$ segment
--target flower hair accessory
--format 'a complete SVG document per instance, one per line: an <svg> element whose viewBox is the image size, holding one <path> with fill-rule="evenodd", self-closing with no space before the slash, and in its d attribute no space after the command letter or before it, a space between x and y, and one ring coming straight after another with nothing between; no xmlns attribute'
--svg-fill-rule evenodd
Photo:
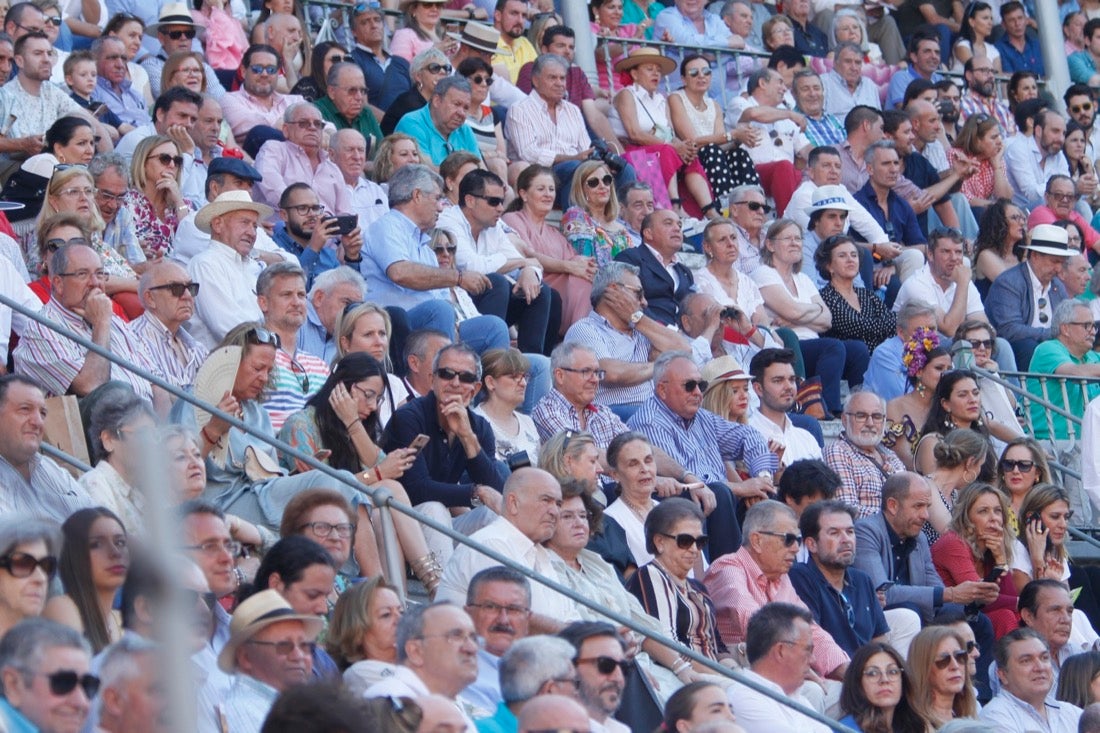
<svg viewBox="0 0 1100 733"><path fill-rule="evenodd" d="M906 342L904 347L902 361L908 377L915 377L926 365L928 361L928 353L934 349L940 346L940 338L938 333L934 330L921 327L915 330L913 338Z"/></svg>

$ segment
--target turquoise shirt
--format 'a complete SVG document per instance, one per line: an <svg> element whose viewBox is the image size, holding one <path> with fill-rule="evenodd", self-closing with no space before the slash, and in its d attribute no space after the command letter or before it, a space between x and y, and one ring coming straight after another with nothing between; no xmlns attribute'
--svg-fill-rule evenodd
<svg viewBox="0 0 1100 733"><path fill-rule="evenodd" d="M1090 350L1080 359L1073 356L1059 339L1052 339L1042 343L1036 348L1031 361L1029 372L1054 375L1059 366L1066 364L1100 364L1100 353ZM1052 404L1078 417L1084 414L1085 399L1079 382L1073 381L1066 382L1066 392L1068 396L1068 406L1064 402L1060 381L1046 381L1047 398ZM1050 437L1045 407L1035 402L1031 406L1031 414L1034 430L1034 437L1041 440ZM1053 415L1056 439L1068 439L1068 432L1065 418L1059 415ZM1027 382L1028 392L1039 397L1043 396L1041 387L1037 379L1029 378ZM1100 386L1094 382L1087 386L1087 397L1089 401L1100 395ZM1076 428L1076 433L1080 438L1080 428Z"/></svg>
<svg viewBox="0 0 1100 733"><path fill-rule="evenodd" d="M478 733L510 733L518 730L518 720L504 702L499 703L496 711L492 717L480 719L475 721Z"/></svg>
<svg viewBox="0 0 1100 733"><path fill-rule="evenodd" d="M464 123L445 139L432 122L429 104L403 116L396 126L395 131L407 134L415 138L434 165L438 166L449 154L459 150L467 151L482 158L477 141L469 124Z"/></svg>

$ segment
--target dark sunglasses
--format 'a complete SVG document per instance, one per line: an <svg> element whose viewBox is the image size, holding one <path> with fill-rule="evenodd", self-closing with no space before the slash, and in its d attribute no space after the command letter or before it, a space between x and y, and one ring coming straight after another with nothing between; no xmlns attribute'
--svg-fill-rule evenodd
<svg viewBox="0 0 1100 733"><path fill-rule="evenodd" d="M353 57L349 55L336 55L326 59L330 62L334 64L339 63L352 63L355 61Z"/></svg>
<svg viewBox="0 0 1100 733"><path fill-rule="evenodd" d="M275 75L278 71L278 65L265 65L253 64L248 67L248 70L255 75L260 75L264 74L269 75Z"/></svg>
<svg viewBox="0 0 1100 733"><path fill-rule="evenodd" d="M983 348L987 350L991 350L995 342L991 339L969 339L969 343L973 349Z"/></svg>
<svg viewBox="0 0 1100 733"><path fill-rule="evenodd" d="M771 213L772 209L769 205L757 202L735 202L735 205L743 205L748 207L750 211L757 212L762 211L766 214Z"/></svg>
<svg viewBox="0 0 1100 733"><path fill-rule="evenodd" d="M435 371L436 376L445 381L451 381L457 377L462 384L475 384L478 380L476 373L467 371L458 371L448 368L443 367Z"/></svg>
<svg viewBox="0 0 1100 733"><path fill-rule="evenodd" d="M705 380L688 380L683 383L683 388L689 393L694 391L698 388L700 392L706 392L709 382Z"/></svg>
<svg viewBox="0 0 1100 733"><path fill-rule="evenodd" d="M56 27L60 27L63 19L59 16L48 16L44 18L46 22Z"/></svg>
<svg viewBox="0 0 1100 733"><path fill-rule="evenodd" d="M246 335L246 338L252 343L259 345L272 345L277 349L281 347L281 342L278 334L261 327L251 329Z"/></svg>
<svg viewBox="0 0 1100 733"><path fill-rule="evenodd" d="M178 169L182 167L184 161L182 156L178 155L174 156L166 153L160 153L162 154L151 155L146 158L146 160L157 160L162 165L166 167L172 165Z"/></svg>
<svg viewBox="0 0 1100 733"><path fill-rule="evenodd" d="M966 646L965 646L967 654L972 653L977 647L977 642L972 640L966 642Z"/></svg>
<svg viewBox="0 0 1100 733"><path fill-rule="evenodd" d="M476 194L469 194L486 202L491 207L496 207L504 205L504 198L496 196L488 196Z"/></svg>
<svg viewBox="0 0 1100 733"><path fill-rule="evenodd" d="M433 248L434 252L445 252L452 255L456 252L457 248L455 245L441 245Z"/></svg>
<svg viewBox="0 0 1100 733"><path fill-rule="evenodd" d="M79 684L88 700L92 700L96 695L100 686L100 678L90 673L79 674L72 670L60 670L45 676L49 683L50 691L54 696L65 696L72 692Z"/></svg>
<svg viewBox="0 0 1100 733"><path fill-rule="evenodd" d="M944 670L948 668L952 660L963 666L967 666L969 654L967 650L960 650L955 652L938 656L933 662L936 668L940 670Z"/></svg>
<svg viewBox="0 0 1100 733"><path fill-rule="evenodd" d="M594 664L598 672L603 675L608 675L613 673L616 668L620 668L625 675L631 664L627 659L619 660L606 656L599 656L591 658L578 658L573 660L575 665L586 664Z"/></svg>
<svg viewBox="0 0 1100 733"><path fill-rule="evenodd" d="M433 74L438 74L442 73L450 75L454 68L448 64L443 64L433 63L428 65L424 68Z"/></svg>
<svg viewBox="0 0 1100 733"><path fill-rule="evenodd" d="M480 85L484 84L487 85L491 85L493 80L493 74L484 75L478 74L469 77L470 82L474 84Z"/></svg>
<svg viewBox="0 0 1100 733"><path fill-rule="evenodd" d="M801 544L803 538L801 535L793 533L782 533L770 531L764 531L762 530L758 533L770 536L781 538L785 547L790 547L797 544Z"/></svg>
<svg viewBox="0 0 1100 733"><path fill-rule="evenodd" d="M168 290L173 297L180 298L186 292L190 293L194 298L200 290L200 284L195 282L187 283L180 283L171 283L149 287L148 290L152 291L157 290Z"/></svg>
<svg viewBox="0 0 1100 733"><path fill-rule="evenodd" d="M67 240L58 238L54 238L46 240L46 249L51 252L55 251L61 247L67 245L85 245L89 243L85 237L75 237Z"/></svg>
<svg viewBox="0 0 1100 733"><path fill-rule="evenodd" d="M56 557L48 555L39 559L28 553L14 552L0 559L0 567L5 568L14 578L25 578L31 576L36 568L40 567L49 580L56 574L58 561Z"/></svg>
<svg viewBox="0 0 1100 733"><path fill-rule="evenodd" d="M1093 108L1092 103L1083 103L1083 104L1071 106L1070 111L1071 113L1076 114L1083 112L1091 112Z"/></svg>
<svg viewBox="0 0 1100 733"><path fill-rule="evenodd" d="M695 536L687 533L673 535L662 532L656 532L660 535L674 540L679 549L686 550L692 547L692 545L696 545L699 550L704 550L709 542L709 537L706 535Z"/></svg>
<svg viewBox="0 0 1100 733"><path fill-rule="evenodd" d="M217 602L217 597L215 593L211 592L201 592L189 589L183 589L180 594L188 607L194 607L200 599L208 610L212 612Z"/></svg>
<svg viewBox="0 0 1100 733"><path fill-rule="evenodd" d="M1035 466L1035 462L1031 460L1019 460L1001 459L1000 464L1001 468L1004 473L1009 473L1017 470L1022 473L1030 472Z"/></svg>
<svg viewBox="0 0 1100 733"><path fill-rule="evenodd" d="M196 31L193 29L187 29L185 30L175 30L166 32L166 35L173 40L179 40L183 38L194 39L196 35Z"/></svg>
<svg viewBox="0 0 1100 733"><path fill-rule="evenodd" d="M586 178L585 183L589 188L594 189L602 185L610 187L614 179L610 174L606 174L602 178L598 177Z"/></svg>
<svg viewBox="0 0 1100 733"><path fill-rule="evenodd" d="M703 68L698 68L689 70L685 73L688 77L695 78L700 76L704 76L708 77L712 75L712 71L708 66Z"/></svg>

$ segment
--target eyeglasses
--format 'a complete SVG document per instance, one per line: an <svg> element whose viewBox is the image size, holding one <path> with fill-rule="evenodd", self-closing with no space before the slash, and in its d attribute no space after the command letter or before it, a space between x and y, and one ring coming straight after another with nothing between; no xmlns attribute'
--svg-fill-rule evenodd
<svg viewBox="0 0 1100 733"><path fill-rule="evenodd" d="M65 198L76 197L74 196L93 197L96 193L96 189L92 187L75 187L64 189L58 192L58 195Z"/></svg>
<svg viewBox="0 0 1100 733"><path fill-rule="evenodd" d="M186 291L193 297L197 296L200 288L200 284L195 282L185 283L180 283L177 282L149 287L148 291L161 290L167 290L173 297L178 298L182 297Z"/></svg>
<svg viewBox="0 0 1100 733"><path fill-rule="evenodd" d="M182 589L180 593L187 606L194 607L200 599L208 610L212 611L217 602L217 594L208 591L201 592L190 589Z"/></svg>
<svg viewBox="0 0 1100 733"><path fill-rule="evenodd" d="M377 394L358 385L351 385L352 390L356 391L369 403L373 403L377 405L382 403L384 396L383 394Z"/></svg>
<svg viewBox="0 0 1100 733"><path fill-rule="evenodd" d="M202 75L204 70L200 67L189 67L179 67L176 71L176 73L179 73L191 75ZM118 58L124 58L123 56Z"/></svg>
<svg viewBox="0 0 1100 733"><path fill-rule="evenodd" d="M870 420L874 423L882 423L886 417L884 413L851 412L845 412L844 414L857 422L865 422Z"/></svg>
<svg viewBox="0 0 1100 733"><path fill-rule="evenodd" d="M312 522L303 524L299 528L299 532L308 528L315 535L321 537L329 537L335 534L338 538L345 539L350 538L355 526L350 523L340 523L334 524L326 522Z"/></svg>
<svg viewBox="0 0 1100 733"><path fill-rule="evenodd" d="M15 26L29 33L34 32L41 33L45 30L41 27L32 27L25 26L15 21Z"/></svg>
<svg viewBox="0 0 1100 733"><path fill-rule="evenodd" d="M785 547L790 547L797 544L801 544L803 540L802 536L800 534L790 533L781 533L770 531L764 531L762 530L758 533L770 536L781 538Z"/></svg>
<svg viewBox="0 0 1100 733"><path fill-rule="evenodd" d="M854 627L856 622L854 609L846 595L842 592L838 592L837 594L841 609L846 615L847 622L850 627Z"/></svg>
<svg viewBox="0 0 1100 733"><path fill-rule="evenodd" d="M457 250L457 245L441 245L439 246L433 247L433 251L437 253L444 252L448 254L454 254Z"/></svg>
<svg viewBox="0 0 1100 733"><path fill-rule="evenodd" d="M190 551L197 551L207 556L213 556L223 552L227 553L234 557L238 556L242 547L241 543L235 540L209 540L201 544L185 546L182 549Z"/></svg>
<svg viewBox="0 0 1100 733"><path fill-rule="evenodd" d="M585 180L586 186L591 189L597 189L601 184L609 187L613 182L613 176L607 174L602 177L592 177Z"/></svg>
<svg viewBox="0 0 1100 733"><path fill-rule="evenodd" d="M732 205L747 206L751 212L758 212L762 211L766 214L771 214L772 209L769 205L758 202L733 202L735 203Z"/></svg>
<svg viewBox="0 0 1100 733"><path fill-rule="evenodd" d="M1000 466L1003 472L1006 473L1017 471L1024 473L1031 471L1035 466L1035 462L1030 460L1021 460L1001 459Z"/></svg>
<svg viewBox="0 0 1100 733"><path fill-rule="evenodd" d="M453 71L453 67L448 64L431 63L424 68L432 74L451 74Z"/></svg>
<svg viewBox="0 0 1100 733"><path fill-rule="evenodd" d="M183 163L183 157L179 155L174 156L165 153L147 155L146 160L155 160L165 167L172 166L176 167L177 169L182 167Z"/></svg>
<svg viewBox="0 0 1100 733"><path fill-rule="evenodd" d="M444 367L436 370L435 375L444 381L451 381L457 377L462 384L473 384L478 381L478 377L476 373L467 371L458 371Z"/></svg>
<svg viewBox="0 0 1100 733"><path fill-rule="evenodd" d="M580 686L580 682L579 678L573 677L562 677L558 678L551 678L552 682L560 684L568 684L572 686L574 690L579 690ZM564 733L568 732L573 733L579 733L576 731L571 731L571 729L556 729L554 733ZM578 732L581 733L589 733L589 731ZM532 733L536 733L533 730Z"/></svg>
<svg viewBox="0 0 1100 733"><path fill-rule="evenodd" d="M644 292L644 288L640 286L631 286L621 282L616 284L637 297L641 297Z"/></svg>
<svg viewBox="0 0 1100 733"><path fill-rule="evenodd" d="M1073 114L1077 114L1083 112L1091 112L1093 108L1092 102L1087 102L1078 105L1074 105L1070 107L1070 112Z"/></svg>
<svg viewBox="0 0 1100 733"><path fill-rule="evenodd" d="M1091 321L1083 322L1074 322L1066 322L1066 325L1071 325L1081 327L1088 331L1096 331L1097 327L1096 323Z"/></svg>
<svg viewBox="0 0 1100 733"><path fill-rule="evenodd" d="M100 679L95 675L88 673L81 674L71 670L60 670L52 673L43 675L48 681L51 694L58 696L64 696L69 694L79 685L87 699L92 700L96 695L100 686Z"/></svg>
<svg viewBox="0 0 1100 733"><path fill-rule="evenodd" d="M184 30L177 30L164 32L172 40L179 40L186 38L190 40L195 38L197 32L193 29L188 29Z"/></svg>
<svg viewBox="0 0 1100 733"><path fill-rule="evenodd" d="M440 634L425 634L417 638L421 639L434 638L443 638L449 643L458 645L468 643L477 644L478 638L475 631L466 631L462 629L452 629L448 631Z"/></svg>
<svg viewBox="0 0 1100 733"><path fill-rule="evenodd" d="M291 357L290 368L291 366L291 371L296 377L300 377L299 383L303 394L308 394L310 382L308 373L304 366L299 363L294 357Z"/></svg>
<svg viewBox="0 0 1100 733"><path fill-rule="evenodd" d="M60 27L62 20L61 16L46 16L44 19L50 24L56 27Z"/></svg>
<svg viewBox="0 0 1100 733"><path fill-rule="evenodd" d="M321 130L324 126L324 121L317 119L305 119L303 120L296 120L290 123L302 129L309 130Z"/></svg>
<svg viewBox="0 0 1100 733"><path fill-rule="evenodd" d="M314 641L296 642L289 640L283 640L274 642L250 639L244 643L254 645L272 647L278 656L285 657L289 656L295 649L299 650L303 655L311 656L318 645Z"/></svg>
<svg viewBox="0 0 1100 733"><path fill-rule="evenodd" d="M532 613L528 607L517 605L503 605L488 601L476 604L469 604L471 608L477 608L488 612L495 616L502 612L506 615L526 616Z"/></svg>
<svg viewBox="0 0 1100 733"><path fill-rule="evenodd" d="M962 667L967 664L969 655L966 650L960 650L952 653L947 653L940 655L933 660L933 663L937 669L944 670L948 668L953 660Z"/></svg>
<svg viewBox="0 0 1100 733"><path fill-rule="evenodd" d="M696 78L700 76L708 77L712 76L712 70L708 67L704 67L702 68L691 69L686 72L687 76L691 78Z"/></svg>
<svg viewBox="0 0 1100 733"><path fill-rule="evenodd" d="M470 82L479 85L491 85L493 80L493 74L484 75L480 74L477 74L469 77Z"/></svg>
<svg viewBox="0 0 1100 733"><path fill-rule="evenodd" d="M868 667L863 672L863 677L869 679L877 681L882 678L887 678L892 680L900 677L902 673L902 669L896 666L892 666L885 669L881 669L876 667Z"/></svg>
<svg viewBox="0 0 1100 733"><path fill-rule="evenodd" d="M26 578L31 576L37 568L41 568L49 580L56 574L58 561L56 557L49 555L38 559L28 553L14 552L0 559L0 567L4 567L14 578Z"/></svg>
<svg viewBox="0 0 1100 733"><path fill-rule="evenodd" d="M994 343L993 339L969 339L968 341L973 351L980 348L987 350L992 350Z"/></svg>
<svg viewBox="0 0 1100 733"><path fill-rule="evenodd" d="M366 95L368 91L366 87L359 86L353 87L341 87L333 85L335 88L340 89L351 95L362 96Z"/></svg>
<svg viewBox="0 0 1100 733"><path fill-rule="evenodd" d="M705 549L709 542L709 537L706 535L695 536L687 533L673 535L662 532L656 532L658 535L669 538L674 540L678 548L684 550L690 549L694 544L701 551Z"/></svg>
<svg viewBox="0 0 1100 733"><path fill-rule="evenodd" d="M504 205L504 198L496 196L488 196L477 194L469 194L474 197L482 200L491 207L498 207Z"/></svg>
<svg viewBox="0 0 1100 733"><path fill-rule="evenodd" d="M1063 201L1070 201L1075 198L1075 194L1071 192L1066 193L1062 193L1051 191L1047 195L1056 200Z"/></svg>
<svg viewBox="0 0 1100 733"><path fill-rule="evenodd" d="M1040 297L1037 301L1037 305L1040 311L1039 316L1039 320L1041 324L1047 323L1050 317L1048 313L1044 312L1048 305L1048 300L1044 297Z"/></svg>
<svg viewBox="0 0 1100 733"><path fill-rule="evenodd" d="M686 392L693 392L697 389L701 392L705 392L709 384L708 380L698 380L687 380L681 384Z"/></svg>
<svg viewBox="0 0 1100 733"><path fill-rule="evenodd" d="M107 278L107 273L105 269L89 270L86 269L73 272L69 272L55 273L59 277L72 277L81 280L85 280L93 278L101 280Z"/></svg>
<svg viewBox="0 0 1100 733"><path fill-rule="evenodd" d="M599 656L587 658L578 658L574 659L574 665L587 664L593 664L601 675L611 675L618 667L625 675L629 669L631 664L627 659L618 660L607 656Z"/></svg>
<svg viewBox="0 0 1100 733"><path fill-rule="evenodd" d="M977 647L977 642L972 640L968 640L965 645L966 650L968 654L972 653Z"/></svg>
<svg viewBox="0 0 1100 733"><path fill-rule="evenodd" d="M97 189L96 194L97 197L106 202L113 202L121 204L124 200L126 193L125 191L117 194L106 191L102 189Z"/></svg>
<svg viewBox="0 0 1100 733"><path fill-rule="evenodd" d="M587 380L594 377L599 381L603 381L606 376L606 371L602 369L595 369L589 368L579 369L568 367L559 367L564 371L571 373L579 374L583 380Z"/></svg>
<svg viewBox="0 0 1100 733"><path fill-rule="evenodd" d="M58 238L55 238L46 240L46 250L52 252L63 246L70 245L88 245L88 240L84 237L74 237L67 240Z"/></svg>
<svg viewBox="0 0 1100 733"><path fill-rule="evenodd" d="M248 67L248 70L255 75L275 75L278 71L279 67L276 65L265 65L253 64Z"/></svg>
<svg viewBox="0 0 1100 733"><path fill-rule="evenodd" d="M251 343L258 345L269 345L273 346L277 349L281 347L281 341L278 334L261 327L252 328L246 335L246 339Z"/></svg>
<svg viewBox="0 0 1100 733"><path fill-rule="evenodd" d="M282 207L284 211L292 211L300 216L318 215L324 211L324 206L320 204L301 204Z"/></svg>

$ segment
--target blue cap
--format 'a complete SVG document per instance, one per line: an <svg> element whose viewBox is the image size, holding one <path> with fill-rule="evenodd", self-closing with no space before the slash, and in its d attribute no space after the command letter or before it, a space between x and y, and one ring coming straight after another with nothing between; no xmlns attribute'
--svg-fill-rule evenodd
<svg viewBox="0 0 1100 733"><path fill-rule="evenodd" d="M258 182L263 178L256 168L241 159L227 156L223 156L214 159L208 166L208 175L221 174L230 174L242 179Z"/></svg>

